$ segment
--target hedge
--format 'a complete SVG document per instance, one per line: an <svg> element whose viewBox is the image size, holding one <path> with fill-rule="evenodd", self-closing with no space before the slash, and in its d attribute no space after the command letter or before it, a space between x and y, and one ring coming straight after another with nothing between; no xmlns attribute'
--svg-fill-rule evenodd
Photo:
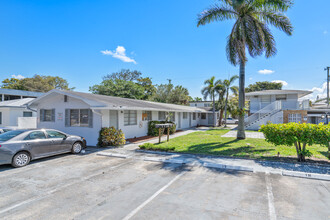
<svg viewBox="0 0 330 220"><path fill-rule="evenodd" d="M154 126L157 124L161 124L170 123L174 125L168 129L170 129L170 134L174 134L176 131L176 124L174 122L158 121L150 121L148 124L148 135L151 136L158 136L159 134L159 129ZM166 129L163 129L163 133L166 134L167 134L167 132L168 128L164 128Z"/></svg>
<svg viewBox="0 0 330 220"><path fill-rule="evenodd" d="M260 131L265 135L266 141L276 145L295 146L297 154L298 161L305 161L305 157L308 156L309 158L313 154L308 150L306 148L307 145L312 145L317 144L328 147L330 153L329 141L330 143L330 125L325 125L321 123L317 125L315 124L310 124L290 123L285 124L272 124L262 125Z"/></svg>
<svg viewBox="0 0 330 220"><path fill-rule="evenodd" d="M168 151L174 151L175 149L175 147L171 146L172 147L163 146L155 145L151 143L145 143L139 146L140 149L148 150L152 150L165 151L167 152Z"/></svg>
<svg viewBox="0 0 330 220"><path fill-rule="evenodd" d="M104 127L100 129L98 141L98 146L104 147L109 146L116 146L123 145L126 143L125 138L125 136L121 129L118 130L113 127Z"/></svg>

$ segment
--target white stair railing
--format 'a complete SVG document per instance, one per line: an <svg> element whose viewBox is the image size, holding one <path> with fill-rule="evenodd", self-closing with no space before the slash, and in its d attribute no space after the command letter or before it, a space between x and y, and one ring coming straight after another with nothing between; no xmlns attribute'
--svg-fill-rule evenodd
<svg viewBox="0 0 330 220"><path fill-rule="evenodd" d="M250 124L259 120L265 117L265 116L273 114L282 109L282 104L281 100L279 100L274 102L273 102L270 104L261 109L253 114L247 118L245 120L245 126L249 126Z"/></svg>

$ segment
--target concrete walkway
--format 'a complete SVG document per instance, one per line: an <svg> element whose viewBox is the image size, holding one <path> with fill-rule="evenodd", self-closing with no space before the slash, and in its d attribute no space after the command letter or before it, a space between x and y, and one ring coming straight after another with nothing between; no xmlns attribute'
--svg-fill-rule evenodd
<svg viewBox="0 0 330 220"><path fill-rule="evenodd" d="M170 135L170 140L173 138L179 137L185 135L195 132L200 131L205 131L213 128L205 127L196 127L198 128L193 128L187 129L177 133ZM139 147L138 146L143 144L144 143L158 143L159 139L159 137L155 137L155 138L144 141L143 141L136 143L131 143L124 145L123 149L128 150L132 150L139 149ZM167 136L165 135L161 137L161 141L165 141L167 140Z"/></svg>
<svg viewBox="0 0 330 220"><path fill-rule="evenodd" d="M265 139L265 138L262 132L252 132L246 131L245 134L246 134L246 138L250 138ZM225 134L221 136L223 137L236 137L237 135L237 130L232 130L228 132Z"/></svg>

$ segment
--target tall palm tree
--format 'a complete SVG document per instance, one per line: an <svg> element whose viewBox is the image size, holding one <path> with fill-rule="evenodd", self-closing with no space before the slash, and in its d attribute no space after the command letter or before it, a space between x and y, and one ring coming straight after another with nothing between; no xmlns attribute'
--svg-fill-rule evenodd
<svg viewBox="0 0 330 220"><path fill-rule="evenodd" d="M229 89L232 93L237 94L238 92L238 87L232 85L237 78L239 78L236 74L229 79L227 81L227 79L222 81L222 87L224 88L225 92L225 106L224 110L225 114L224 121L225 127L227 127L226 123L227 113L228 98L229 94Z"/></svg>
<svg viewBox="0 0 330 220"><path fill-rule="evenodd" d="M261 55L265 52L265 56L268 58L276 54L276 50L275 41L269 27L271 25L283 31L288 35L292 35L293 29L292 25L288 17L284 14L293 4L293 0L219 0L222 4L217 4L199 14L197 26L204 25L216 21L231 20L232 18L235 22L228 38L226 50L228 60L234 65L240 65L239 80L239 122L237 136L238 139L245 139L244 120L245 90L245 67L247 60L246 48L248 51L250 56L254 58L255 57Z"/></svg>
<svg viewBox="0 0 330 220"><path fill-rule="evenodd" d="M210 97L213 103L212 107L213 113L213 125L216 126L216 122L215 107L215 102L216 90L218 89L219 85L216 84L215 76L213 76L209 79L205 80L204 84L205 86L202 90L201 92L205 100L209 97Z"/></svg>

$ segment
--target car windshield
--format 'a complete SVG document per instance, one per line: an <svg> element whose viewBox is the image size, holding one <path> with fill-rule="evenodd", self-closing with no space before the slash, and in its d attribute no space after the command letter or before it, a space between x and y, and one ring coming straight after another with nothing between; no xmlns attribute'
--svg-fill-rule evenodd
<svg viewBox="0 0 330 220"><path fill-rule="evenodd" d="M13 131L9 131L2 134L0 134L0 141L6 141L11 139L23 133L25 131L19 130L15 130Z"/></svg>

